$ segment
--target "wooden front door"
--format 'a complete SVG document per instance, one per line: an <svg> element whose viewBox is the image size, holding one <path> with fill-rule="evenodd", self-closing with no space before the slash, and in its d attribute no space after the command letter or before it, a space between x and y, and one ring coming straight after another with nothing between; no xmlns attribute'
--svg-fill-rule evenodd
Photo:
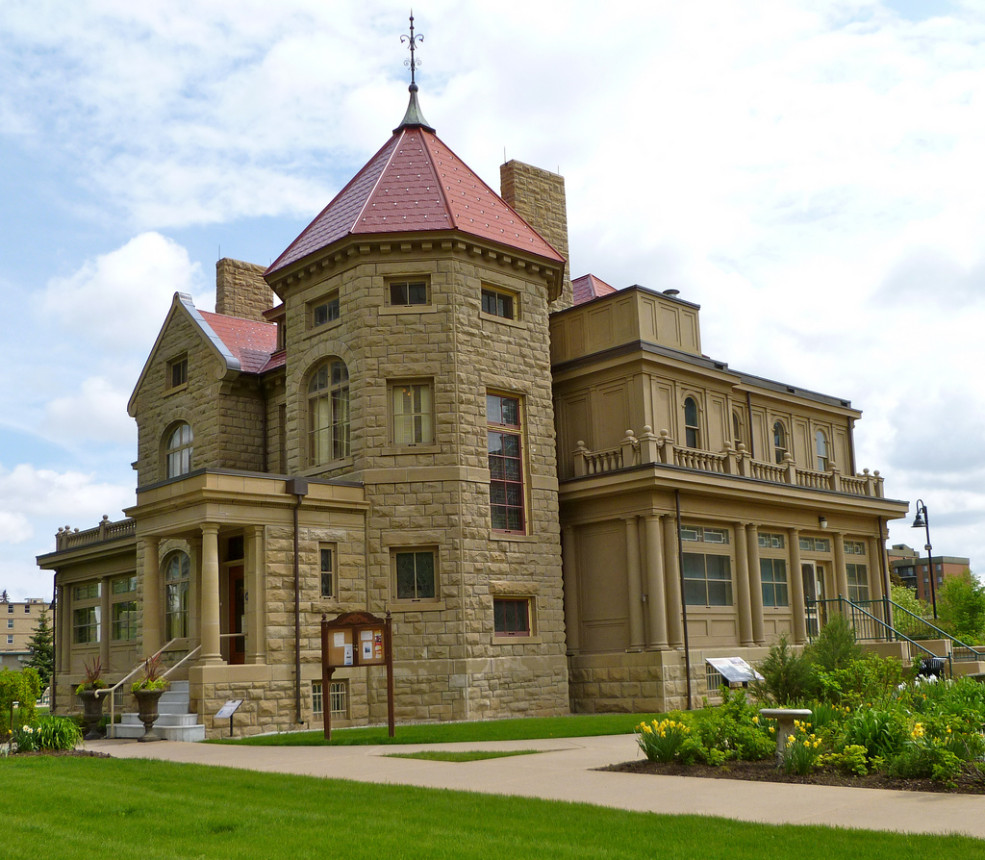
<svg viewBox="0 0 985 860"><path fill-rule="evenodd" d="M229 639L229 664L243 664L245 660L245 629L244 625L245 615L244 569L241 564L229 568L228 593L229 597L228 606L229 611L228 622L228 633L233 634Z"/></svg>

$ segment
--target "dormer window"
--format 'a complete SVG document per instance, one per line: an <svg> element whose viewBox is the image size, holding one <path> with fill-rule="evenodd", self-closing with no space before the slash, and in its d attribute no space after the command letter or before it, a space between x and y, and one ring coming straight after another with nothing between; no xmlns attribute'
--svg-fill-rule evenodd
<svg viewBox="0 0 985 860"><path fill-rule="evenodd" d="M174 389L182 387L187 384L187 374L188 366L187 355L184 354L168 362L167 369L167 379L169 388Z"/></svg>

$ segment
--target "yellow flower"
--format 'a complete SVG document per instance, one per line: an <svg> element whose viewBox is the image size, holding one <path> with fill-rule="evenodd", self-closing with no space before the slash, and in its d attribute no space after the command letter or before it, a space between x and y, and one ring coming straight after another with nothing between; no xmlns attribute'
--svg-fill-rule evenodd
<svg viewBox="0 0 985 860"><path fill-rule="evenodd" d="M752 723L758 725L759 723L759 716L755 714L752 718Z"/></svg>
<svg viewBox="0 0 985 860"><path fill-rule="evenodd" d="M653 730L648 725L644 724L642 726L643 733L652 734Z"/></svg>
<svg viewBox="0 0 985 860"><path fill-rule="evenodd" d="M776 728L773 726L769 726L769 731L771 734L775 734L776 732Z"/></svg>

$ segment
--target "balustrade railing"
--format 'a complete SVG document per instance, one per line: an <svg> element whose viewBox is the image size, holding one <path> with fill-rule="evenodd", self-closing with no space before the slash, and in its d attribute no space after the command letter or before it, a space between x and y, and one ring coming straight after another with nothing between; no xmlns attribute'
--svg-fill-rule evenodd
<svg viewBox="0 0 985 860"><path fill-rule="evenodd" d="M645 464L668 465L690 470L748 478L766 482L875 498L883 498L883 480L878 471L870 473L868 469L857 475L843 475L835 466L826 471L798 469L788 453L781 464L754 460L741 442L735 449L728 445L721 453L700 450L677 445L665 429L654 435L651 427L645 426L639 438L629 429L619 446L592 452L581 440L577 443L573 456L574 477L601 475Z"/></svg>
<svg viewBox="0 0 985 860"><path fill-rule="evenodd" d="M98 526L85 530L73 529L69 526L59 527L56 537L56 550L74 549L107 541L128 538L135 536L135 521L129 518L118 521L111 521L105 514Z"/></svg>

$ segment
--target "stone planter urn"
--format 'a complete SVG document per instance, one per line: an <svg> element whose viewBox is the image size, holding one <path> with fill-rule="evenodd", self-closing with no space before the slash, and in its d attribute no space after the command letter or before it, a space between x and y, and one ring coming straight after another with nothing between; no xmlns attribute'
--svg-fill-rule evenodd
<svg viewBox="0 0 985 860"><path fill-rule="evenodd" d="M105 694L99 695L99 690L92 689L79 691L77 694L83 705L83 718L85 725L84 741L99 740L102 736L99 730L101 720Z"/></svg>
<svg viewBox="0 0 985 860"><path fill-rule="evenodd" d="M165 689L157 689L137 689L133 691L138 703L138 717L144 726L145 732L137 741L143 742L159 741L164 739L152 729L159 715L158 708L159 700Z"/></svg>

